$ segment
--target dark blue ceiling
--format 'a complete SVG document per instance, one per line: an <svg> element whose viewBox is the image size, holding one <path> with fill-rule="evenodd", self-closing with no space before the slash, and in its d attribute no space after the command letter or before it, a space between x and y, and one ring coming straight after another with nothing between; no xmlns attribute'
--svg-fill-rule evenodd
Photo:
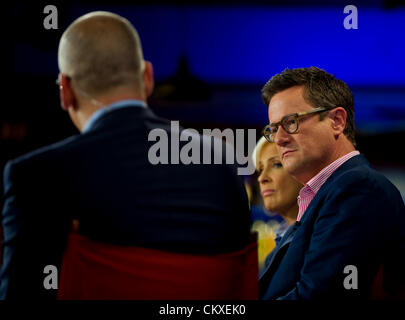
<svg viewBox="0 0 405 320"><path fill-rule="evenodd" d="M163 81L174 75L178 67L179 57L187 57L191 74L211 86L220 85L237 86L238 93L228 95L228 100L211 101L207 103L211 116L237 122L244 119L248 122L257 124L263 122L260 88L270 77L286 68L315 66L325 69L348 83L355 93L356 109L356 122L359 128L368 131L405 130L405 7L385 9L379 1L373 1L374 6L358 1L358 30L346 30L342 24L345 16L342 5L337 1L331 6L323 6L314 1L308 6L223 5L147 5L135 6L125 2L118 4L105 1L99 4L94 2L65 4L58 10L61 17L59 31L44 30L30 34L26 24L14 42L14 74L36 74L57 76L57 39L70 22L82 14L95 10L109 10L122 15L129 19L138 30L142 40L145 58L154 64L156 80ZM24 11L24 5L14 7L16 15ZM230 114L229 107L239 111ZM256 86L258 91L251 91Z"/></svg>

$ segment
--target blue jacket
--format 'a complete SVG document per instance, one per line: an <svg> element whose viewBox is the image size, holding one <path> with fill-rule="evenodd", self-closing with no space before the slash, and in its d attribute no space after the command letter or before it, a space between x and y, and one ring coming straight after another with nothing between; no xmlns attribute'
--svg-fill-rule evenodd
<svg viewBox="0 0 405 320"><path fill-rule="evenodd" d="M327 299L333 298L344 299L369 298L370 288L379 268L383 264L385 290L396 297L405 286L405 207L399 192L384 176L372 169L367 161L361 154L350 159L335 171L320 189L306 210L300 222L297 222L288 229L281 241L266 260L266 266L260 277L260 295L262 299L298 300ZM354 266L357 270L357 289L347 289L343 283L349 278L352 284L354 273L345 271L345 266Z"/></svg>
<svg viewBox="0 0 405 320"><path fill-rule="evenodd" d="M167 134L170 161L170 140L172 133L170 123L154 115L150 109L128 107L103 114L86 133L74 136L56 144L38 150L7 163L4 176L4 193L2 213L2 223L4 231L4 251L0 279L0 299L25 297L31 299L56 297L56 290L44 290L44 266L53 265L59 268L72 219L80 221L80 233L94 240L121 245L130 245L187 253L210 254L237 250L248 244L250 232L250 216L247 197L242 180L237 174L237 166L225 164L225 157L221 164L162 164L152 165L148 158L148 151L157 142L148 140L149 131L158 128ZM180 141L180 148L188 142Z"/></svg>

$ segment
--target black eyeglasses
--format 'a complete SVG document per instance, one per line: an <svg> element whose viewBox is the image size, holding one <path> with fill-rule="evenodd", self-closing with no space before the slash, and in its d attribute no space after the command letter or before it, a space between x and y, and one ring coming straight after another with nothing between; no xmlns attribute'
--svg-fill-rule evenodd
<svg viewBox="0 0 405 320"><path fill-rule="evenodd" d="M270 142L274 142L275 136L278 130L278 127L281 125L284 130L285 131L290 134L298 133L299 123L299 119L304 116L318 113L331 110L337 107L330 107L326 108L324 107L319 107L309 111L285 115L279 122L275 123L271 123L263 129L263 136Z"/></svg>

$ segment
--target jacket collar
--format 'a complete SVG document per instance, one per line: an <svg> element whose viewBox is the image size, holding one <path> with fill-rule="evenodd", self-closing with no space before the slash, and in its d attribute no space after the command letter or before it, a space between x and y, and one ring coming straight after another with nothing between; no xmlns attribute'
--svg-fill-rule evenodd
<svg viewBox="0 0 405 320"><path fill-rule="evenodd" d="M325 192L327 192L337 178L341 175L347 171L356 167L365 165L370 167L370 164L364 156L361 154L352 157L341 165L324 183L316 194L307 208L306 211L301 220L302 224L303 223L310 218L308 217L311 216L312 210L318 203L323 197Z"/></svg>
<svg viewBox="0 0 405 320"><path fill-rule="evenodd" d="M99 109L92 114L85 125L82 132L86 132L92 127L94 123L106 113L114 111L119 109L126 108L132 108L136 107L141 108L146 108L147 106L145 102L140 100L131 99L129 100L120 100L105 106Z"/></svg>
<svg viewBox="0 0 405 320"><path fill-rule="evenodd" d="M128 122L135 123L143 122L146 118L159 118L147 107L133 107L131 105L122 108L112 109L106 112L101 113L91 124L88 128L81 133L85 134L104 129L104 128L117 127L117 128L122 127L123 124Z"/></svg>

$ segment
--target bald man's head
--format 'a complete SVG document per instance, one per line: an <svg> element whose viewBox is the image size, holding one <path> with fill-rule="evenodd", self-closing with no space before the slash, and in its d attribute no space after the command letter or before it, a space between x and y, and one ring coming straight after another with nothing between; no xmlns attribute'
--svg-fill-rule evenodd
<svg viewBox="0 0 405 320"><path fill-rule="evenodd" d="M87 14L74 21L63 34L59 44L58 61L60 72L71 78L73 88L94 96L106 93L116 88L124 86L136 86L138 90L143 90L143 79L142 75L144 66L141 44L137 32L128 20L118 15L112 13L99 11Z"/></svg>

